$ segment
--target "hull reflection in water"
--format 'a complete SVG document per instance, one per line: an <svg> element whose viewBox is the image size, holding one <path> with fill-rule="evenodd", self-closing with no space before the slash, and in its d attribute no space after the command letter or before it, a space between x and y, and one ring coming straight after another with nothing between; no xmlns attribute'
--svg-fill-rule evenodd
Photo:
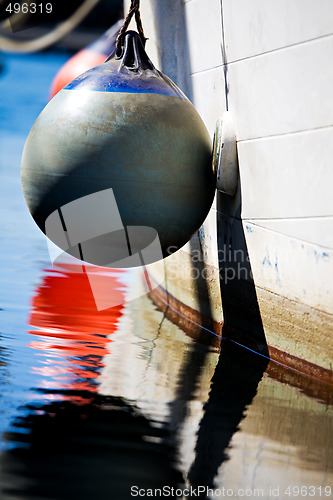
<svg viewBox="0 0 333 500"><path fill-rule="evenodd" d="M108 276L116 294L122 294L123 305L101 311L96 310L85 275L67 268L47 274L34 299L30 321L34 338L30 344L41 351L43 366L34 368L43 376L38 389L42 402L27 404L5 436L10 446L1 456L1 477L2 499L109 499L122 500L131 498L131 486L149 489L168 487L181 488L201 486L233 489L235 499L240 488L259 489L261 498L269 498L270 488L279 488L279 498L288 498L284 493L288 485L299 484L325 487L333 482L332 392L330 388L267 360L228 340L223 340L218 350L215 337L207 344L208 331L197 329L196 340L187 336L183 320L184 330L171 321L170 310L159 311L147 296L127 302L133 289L143 276L128 273Z"/></svg>

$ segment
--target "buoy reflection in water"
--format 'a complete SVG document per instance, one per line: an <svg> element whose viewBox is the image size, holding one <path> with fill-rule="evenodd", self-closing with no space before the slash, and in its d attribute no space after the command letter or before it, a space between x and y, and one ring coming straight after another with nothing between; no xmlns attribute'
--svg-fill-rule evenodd
<svg viewBox="0 0 333 500"><path fill-rule="evenodd" d="M99 277L100 282L95 278L95 293L97 293L96 287L103 286L106 279L113 294L112 299L116 306L101 311L97 310L92 289L87 274L82 271L82 267L76 264L62 264L46 275L32 302L32 309L29 321L30 325L36 329L29 332L39 339L32 340L30 346L41 351L44 359L42 367L35 367L34 371L45 377L53 379L47 381L47 388L68 389L78 391L96 391L96 378L103 363L103 358L108 352L108 345L112 339L112 334L117 328L118 322L122 314L123 304L125 300L124 285L121 280L123 274L121 270L107 270L107 275L101 273Z"/></svg>

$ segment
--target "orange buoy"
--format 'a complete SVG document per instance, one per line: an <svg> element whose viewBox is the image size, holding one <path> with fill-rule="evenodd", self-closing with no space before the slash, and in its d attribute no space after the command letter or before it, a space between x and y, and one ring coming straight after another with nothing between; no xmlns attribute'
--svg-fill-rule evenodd
<svg viewBox="0 0 333 500"><path fill-rule="evenodd" d="M119 21L110 28L97 40L85 48L81 50L67 61L57 73L52 83L49 98L52 99L57 93L78 76L90 69L104 62L105 60L115 49L116 38L123 23L123 20Z"/></svg>

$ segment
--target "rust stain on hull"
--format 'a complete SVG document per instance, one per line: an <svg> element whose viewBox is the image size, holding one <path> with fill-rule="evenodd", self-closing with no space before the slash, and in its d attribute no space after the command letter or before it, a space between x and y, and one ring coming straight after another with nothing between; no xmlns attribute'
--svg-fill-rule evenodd
<svg viewBox="0 0 333 500"><path fill-rule="evenodd" d="M275 362L269 364L266 372L268 376L297 388L309 396L329 404L333 404L333 372L310 362L282 351L272 346L260 344L245 333L236 330L203 315L172 296L161 286L150 292L149 296L158 308L163 311L168 319L179 326L185 333L196 341L209 345L219 351L222 339L229 339L236 342L261 354L268 350L269 359Z"/></svg>

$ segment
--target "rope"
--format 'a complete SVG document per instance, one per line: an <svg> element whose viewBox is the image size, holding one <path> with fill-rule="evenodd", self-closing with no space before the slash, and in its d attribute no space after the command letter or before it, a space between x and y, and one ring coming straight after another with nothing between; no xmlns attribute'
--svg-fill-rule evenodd
<svg viewBox="0 0 333 500"><path fill-rule="evenodd" d="M81 6L65 21L61 23L51 32L36 39L29 41L21 41L12 39L4 35L0 31L0 50L11 52L16 52L23 53L34 52L42 50L49 46L50 46L57 42L74 29L90 12L99 2L101 0L85 0Z"/></svg>
<svg viewBox="0 0 333 500"><path fill-rule="evenodd" d="M143 29L142 24L140 12L140 0L131 0L130 8L123 25L120 31L116 41L116 49L118 54L120 53L124 45L124 40L126 32L134 14L136 22L138 31L143 45L145 45L146 40Z"/></svg>

